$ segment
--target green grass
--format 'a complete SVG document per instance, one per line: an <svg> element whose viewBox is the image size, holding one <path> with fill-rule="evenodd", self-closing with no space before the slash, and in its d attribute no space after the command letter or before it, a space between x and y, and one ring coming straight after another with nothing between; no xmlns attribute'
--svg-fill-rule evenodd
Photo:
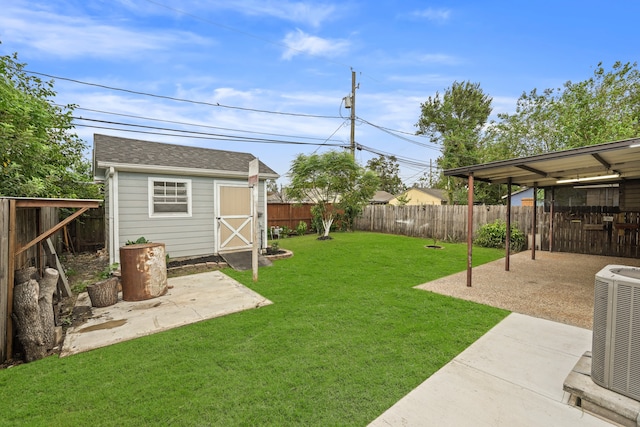
<svg viewBox="0 0 640 427"><path fill-rule="evenodd" d="M411 288L416 285L466 268L466 245L445 243L443 250L424 249L429 240L369 233L336 233L333 240L317 241L314 235L281 240L280 246L294 251L294 257L275 262L273 267L260 269L258 283L252 283L252 272L224 271L272 301L273 305L206 321L63 359L54 357L0 371L0 425L89 425L286 426L298 425L339 426L365 426L505 317L508 312ZM475 265L502 257L501 250L474 248Z"/></svg>

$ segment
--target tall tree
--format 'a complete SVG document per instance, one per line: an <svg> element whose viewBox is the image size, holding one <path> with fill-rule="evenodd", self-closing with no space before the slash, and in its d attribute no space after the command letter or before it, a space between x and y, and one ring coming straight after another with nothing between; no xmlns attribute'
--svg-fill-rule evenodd
<svg viewBox="0 0 640 427"><path fill-rule="evenodd" d="M293 160L290 172L290 185L286 188L287 196L296 200L311 200L322 219L323 237L328 238L331 227L339 211L344 211L348 215L357 213L370 199L378 186L378 178L373 171L366 170L358 165L348 152L329 151L325 153L308 155L300 154Z"/></svg>
<svg viewBox="0 0 640 427"><path fill-rule="evenodd" d="M455 82L445 92L442 97L438 91L434 97L430 97L421 106L421 117L416 125L418 129L417 134L429 136L433 141L442 145L442 154L438 159L438 166L443 170L462 166L466 166L479 163L482 134L482 130L487 122L492 110L492 98L485 94L480 87L479 83L461 82ZM439 186L446 188L450 202L464 202L464 198L460 199L459 195L463 193L465 183L458 179L448 179Z"/></svg>
<svg viewBox="0 0 640 427"><path fill-rule="evenodd" d="M391 156L379 155L379 157L371 159L367 162L367 168L371 170L377 174L380 180L380 185L378 189L395 195L401 193L406 189L399 175L399 165L395 156Z"/></svg>
<svg viewBox="0 0 640 427"><path fill-rule="evenodd" d="M44 82L38 78L27 74L24 70L25 64L19 63L16 53L0 57L0 195L5 196L83 198L99 198L98 187L92 183L90 162L83 155L87 148L84 143L73 131L72 118L73 106L61 107L53 103L56 93L53 89L53 81Z"/></svg>
<svg viewBox="0 0 640 427"><path fill-rule="evenodd" d="M489 127L485 161L543 153L636 137L640 134L640 73L636 64L615 62L611 70L606 70L600 62L595 69L593 76L586 80L575 83L567 81L562 88L546 89L541 92L534 89L528 93L523 93L518 100L515 114L498 114L499 121Z"/></svg>

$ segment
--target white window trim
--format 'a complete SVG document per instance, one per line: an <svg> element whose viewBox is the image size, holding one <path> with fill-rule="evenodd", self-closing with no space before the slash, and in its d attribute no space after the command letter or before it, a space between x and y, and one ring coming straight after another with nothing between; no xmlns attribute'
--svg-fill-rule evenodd
<svg viewBox="0 0 640 427"><path fill-rule="evenodd" d="M177 218L192 217L192 183L191 179L185 179L169 177L148 177L148 212L150 218ZM154 204L153 200L154 192L154 182L157 181L171 182L182 183L186 183L187 195L187 213L173 213L169 212L155 213L153 208Z"/></svg>

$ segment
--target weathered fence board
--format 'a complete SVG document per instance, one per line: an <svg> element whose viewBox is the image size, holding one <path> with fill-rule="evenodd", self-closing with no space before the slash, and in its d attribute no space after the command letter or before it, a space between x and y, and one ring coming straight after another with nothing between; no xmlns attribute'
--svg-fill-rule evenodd
<svg viewBox="0 0 640 427"><path fill-rule="evenodd" d="M46 253L42 249L41 244L37 244L15 256L12 263L9 258L11 251L25 245L36 237L44 230L52 228L58 221L58 209L53 207L31 208L15 208L15 218L11 218L11 199L0 198L0 363L10 357L11 346L8 341L8 335L13 333L9 320L10 309L9 305L12 301L12 294L13 284L9 282L14 275L9 273L10 269L17 270L32 266L43 268L47 265ZM10 230L12 226L14 230L16 248L12 248L9 240L11 235Z"/></svg>
<svg viewBox="0 0 640 427"><path fill-rule="evenodd" d="M0 362L7 360L6 348L7 328L8 288L9 290L8 282L9 276L8 272L9 266L9 215L10 211L9 206L9 200L5 199L0 199Z"/></svg>

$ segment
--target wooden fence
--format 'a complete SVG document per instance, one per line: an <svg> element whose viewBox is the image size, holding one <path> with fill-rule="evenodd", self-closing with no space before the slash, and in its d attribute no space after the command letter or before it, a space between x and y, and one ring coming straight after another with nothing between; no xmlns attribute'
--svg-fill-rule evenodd
<svg viewBox="0 0 640 427"><path fill-rule="evenodd" d="M287 203L267 203L267 217L268 227L274 226L287 227L290 229L295 230L299 223L302 221L306 222L308 229L311 229L311 223L312 219L311 208L315 205L311 204L303 204L299 205Z"/></svg>
<svg viewBox="0 0 640 427"><path fill-rule="evenodd" d="M536 216L536 241L538 249L575 253L636 258L640 257L640 212L629 212L609 213L584 210L580 212L563 211L554 213L552 222L551 214L538 206ZM466 241L468 211L466 206L441 206L435 205L413 206L371 205L365 207L361 216L355 220L354 226L356 230L371 231L458 242ZM506 220L507 206L473 206L473 221L474 239L481 225L493 222L497 219ZM528 237L528 245L532 245L533 211L532 207L511 207L511 223Z"/></svg>
<svg viewBox="0 0 640 427"><path fill-rule="evenodd" d="M75 252L85 252L90 251L94 252L97 250L105 247L105 218L104 205L96 209L91 209L84 213L74 221L69 224L68 231L68 236L64 236L65 249Z"/></svg>
<svg viewBox="0 0 640 427"><path fill-rule="evenodd" d="M37 208L17 208L15 218L11 218L9 200L0 198L0 363L8 358L7 350L8 306L10 297L9 270L11 264L9 260L10 252L9 242L10 228L15 228L16 243L18 247L23 246L39 235L41 230L45 230L51 228L58 223L58 209L49 207ZM17 255L13 264L14 271L20 269L31 266L42 267L47 264L46 255L41 244L37 244Z"/></svg>
<svg viewBox="0 0 640 427"><path fill-rule="evenodd" d="M466 240L468 210L466 205L433 205L411 206L370 205L365 207L362 213L354 222L354 229L436 239L442 241L449 241L460 242ZM507 206L474 206L473 211L474 233L484 224L491 223L498 219L506 219ZM533 212L531 207L512 207L512 224L516 226L526 234L530 234L532 227L532 220Z"/></svg>

